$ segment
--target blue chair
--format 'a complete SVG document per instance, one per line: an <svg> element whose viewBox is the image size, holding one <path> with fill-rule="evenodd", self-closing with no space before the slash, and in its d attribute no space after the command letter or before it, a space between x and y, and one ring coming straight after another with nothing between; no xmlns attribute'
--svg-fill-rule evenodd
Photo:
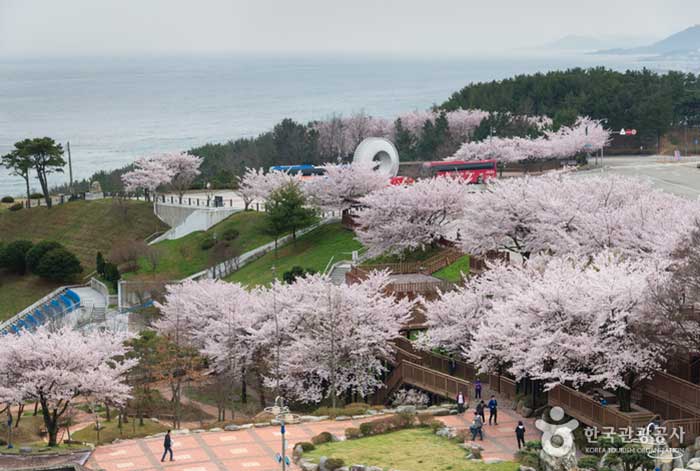
<svg viewBox="0 0 700 471"><path fill-rule="evenodd" d="M34 312L34 317L39 321L43 323L45 320L45 318L41 311L37 308Z"/></svg>
<svg viewBox="0 0 700 471"><path fill-rule="evenodd" d="M26 330L29 330L29 326L27 324L24 320L25 319L20 319L17 323L18 326Z"/></svg>
<svg viewBox="0 0 700 471"><path fill-rule="evenodd" d="M75 306L74 302L64 294L60 294L62 295L59 295L59 298L66 307L67 312L70 312L74 310Z"/></svg>
<svg viewBox="0 0 700 471"><path fill-rule="evenodd" d="M35 318L30 314L27 314L25 318L26 322L27 321L34 326L38 326L39 324Z"/></svg>
<svg viewBox="0 0 700 471"><path fill-rule="evenodd" d="M18 334L19 332L19 330L14 324L10 326L10 327L13 332L13 333Z"/></svg>
<svg viewBox="0 0 700 471"><path fill-rule="evenodd" d="M79 304L81 300L78 294L73 291L74 290L68 289L65 291L65 295L69 297L76 305L80 305Z"/></svg>

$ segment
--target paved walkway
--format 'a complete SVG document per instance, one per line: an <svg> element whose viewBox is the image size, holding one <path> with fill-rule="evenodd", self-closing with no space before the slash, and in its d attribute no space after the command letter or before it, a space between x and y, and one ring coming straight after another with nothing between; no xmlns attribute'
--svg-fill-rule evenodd
<svg viewBox="0 0 700 471"><path fill-rule="evenodd" d="M98 447L88 463L89 468L111 471L220 471L235 470L274 471L280 468L273 458L280 448L280 432L278 427L266 427L232 432L208 432L174 437L175 462L160 463L162 451L162 438L130 440L116 444ZM485 440L477 442L484 447L483 458L495 458L512 461L516 448L514 429L519 418L512 410L499 411L501 418L498 426L485 426ZM337 435L343 435L345 429L373 419L336 422L330 421L287 426L288 452L291 456L293 444L302 441L309 441L312 436L324 431L328 431ZM437 417L449 426L464 428L469 426L469 412L462 416ZM526 419L527 440L536 439L540 436L532 420Z"/></svg>

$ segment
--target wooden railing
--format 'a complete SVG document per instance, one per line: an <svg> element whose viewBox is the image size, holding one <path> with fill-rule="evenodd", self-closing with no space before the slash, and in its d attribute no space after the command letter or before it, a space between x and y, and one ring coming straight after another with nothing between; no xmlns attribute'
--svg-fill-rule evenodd
<svg viewBox="0 0 700 471"><path fill-rule="evenodd" d="M439 253L423 261L415 262L381 263L383 264L364 264L358 267L358 268L366 273L375 270L388 270L394 274L407 274L414 273L431 274L451 264L464 255L464 254L453 248L447 248Z"/></svg>
<svg viewBox="0 0 700 471"><path fill-rule="evenodd" d="M647 426L655 415L647 411L643 411L628 413L623 413L616 409L616 406L604 406L587 395L568 387L559 385L548 392L549 405L562 407L566 413L589 425L601 428L606 427L611 427L618 429L629 427L637 428Z"/></svg>
<svg viewBox="0 0 700 471"><path fill-rule="evenodd" d="M472 393L472 386L470 382L465 380L441 373L415 363L404 361L400 366L402 373L403 382L407 383L422 389L447 398L455 398L460 391L467 397L471 397Z"/></svg>
<svg viewBox="0 0 700 471"><path fill-rule="evenodd" d="M669 439L673 445L682 445L694 443L695 439L700 436L700 420L699 416L694 418L689 418L669 420L664 421L661 426L665 428L665 433L667 437L674 437ZM673 443L675 437L677 443Z"/></svg>
<svg viewBox="0 0 700 471"><path fill-rule="evenodd" d="M517 394L517 389L515 380L506 376L502 375L493 374L489 374L488 377L489 385L491 389L496 391L503 396L509 399L514 399Z"/></svg>
<svg viewBox="0 0 700 471"><path fill-rule="evenodd" d="M454 290L458 285L452 282L440 280L441 281L410 282L398 283L394 282L388 285L387 290L388 292L401 295L402 294L419 294L436 293L438 290L444 292Z"/></svg>
<svg viewBox="0 0 700 471"><path fill-rule="evenodd" d="M645 386L644 392L669 402L690 413L696 415L700 415L700 386L677 377L661 372L657 372L654 376Z"/></svg>

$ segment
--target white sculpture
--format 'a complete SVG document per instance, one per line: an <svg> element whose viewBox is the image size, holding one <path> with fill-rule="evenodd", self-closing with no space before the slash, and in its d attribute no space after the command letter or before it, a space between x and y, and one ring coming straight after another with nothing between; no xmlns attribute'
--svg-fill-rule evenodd
<svg viewBox="0 0 700 471"><path fill-rule="evenodd" d="M398 174L399 166L399 157L397 149L392 142L383 138L371 137L365 139L359 144L354 153L353 159L353 163L366 164L372 163L375 170L387 176L387 178L393 178Z"/></svg>

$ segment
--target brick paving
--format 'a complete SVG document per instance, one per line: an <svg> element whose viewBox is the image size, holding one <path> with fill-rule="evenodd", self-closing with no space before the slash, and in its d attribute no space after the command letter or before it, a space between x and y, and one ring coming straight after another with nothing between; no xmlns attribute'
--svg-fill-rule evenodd
<svg viewBox="0 0 700 471"><path fill-rule="evenodd" d="M206 432L195 434L173 436L174 462L159 462L163 451L161 438L131 440L98 447L88 463L89 468L110 471L235 471L245 470L258 471L273 471L281 469L274 458L280 447L280 428L272 426L231 432ZM499 410L500 419L498 426L484 426L484 442L477 441L484 449L483 458L512 460L517 447L514 432L518 420L524 420L527 429L526 440L538 439L540 435L531 419L522 419L511 410ZM308 441L313 436L325 430L341 436L347 427L358 427L361 423L372 419L346 421L328 421L287 426L288 455L292 453L293 444L302 441ZM472 413L468 411L464 415L437 417L449 427L468 428Z"/></svg>

